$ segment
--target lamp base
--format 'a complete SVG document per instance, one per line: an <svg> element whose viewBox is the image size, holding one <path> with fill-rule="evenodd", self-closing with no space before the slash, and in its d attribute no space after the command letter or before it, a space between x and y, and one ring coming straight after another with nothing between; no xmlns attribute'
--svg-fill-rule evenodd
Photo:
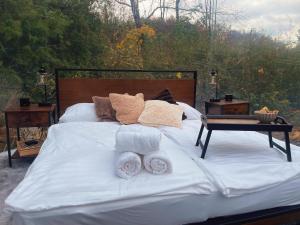
<svg viewBox="0 0 300 225"><path fill-rule="evenodd" d="M212 102L220 102L220 99L216 98L213 98L208 101Z"/></svg>
<svg viewBox="0 0 300 225"><path fill-rule="evenodd" d="M40 107L43 107L52 106L52 103L44 102L40 102L42 103L38 103L39 108Z"/></svg>

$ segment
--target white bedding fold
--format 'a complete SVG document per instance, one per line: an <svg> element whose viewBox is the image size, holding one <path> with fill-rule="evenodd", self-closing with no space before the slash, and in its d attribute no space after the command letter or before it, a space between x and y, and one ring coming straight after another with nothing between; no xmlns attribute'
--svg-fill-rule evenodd
<svg viewBox="0 0 300 225"><path fill-rule="evenodd" d="M160 151L154 152L144 156L143 159L143 163L145 167L146 170L151 173L154 174L160 175L161 174L171 173L172 171L172 163L169 158L167 153L165 151L161 150Z"/></svg>
<svg viewBox="0 0 300 225"><path fill-rule="evenodd" d="M292 162L287 162L286 155L277 150L269 147L268 136L257 132L235 131L213 131L206 155L204 160L200 158L201 151L201 147L194 147L201 124L201 122L189 121L184 121L182 129L174 129L167 127L160 128L161 132L182 147L206 174L224 196L228 197L232 197L244 195L268 189L300 176L300 148L291 144ZM278 143L283 146L286 144L284 142L274 139ZM204 141L207 133L205 129L202 141Z"/></svg>
<svg viewBox="0 0 300 225"><path fill-rule="evenodd" d="M259 163L252 162L252 163L247 162L243 163L242 161L235 163L221 164L212 163L201 159L202 168L207 172L207 174L216 185L222 194L227 197L234 197L253 193L265 190L276 186L295 178L299 176L300 172L300 166L292 163L286 162L271 162L263 164Z"/></svg>
<svg viewBox="0 0 300 225"><path fill-rule="evenodd" d="M120 126L119 123L109 122L81 122L73 122L53 125L49 128L48 135L40 152L29 169L24 179L6 200L6 206L12 211L33 212L56 209L64 207L89 205L90 204L101 204L101 209L103 212L156 201L160 201L166 198L191 194L209 194L215 191L215 188L196 164L171 141L163 135L160 146L161 150L167 151L173 166L173 173L163 177L159 176L154 176L142 170L139 175L126 180L116 176L115 171L116 152L115 149L115 135Z"/></svg>
<svg viewBox="0 0 300 225"><path fill-rule="evenodd" d="M141 159L139 155L135 153L131 152L124 152L122 153L117 153L116 168L116 174L120 177L126 179L128 179L140 173L142 166Z"/></svg>
<svg viewBox="0 0 300 225"><path fill-rule="evenodd" d="M134 124L132 125L122 125L119 129L116 134L116 150L120 152L133 152L144 155L148 154L155 151L158 151L160 146L161 136L161 132L156 128L143 126L138 124Z"/></svg>

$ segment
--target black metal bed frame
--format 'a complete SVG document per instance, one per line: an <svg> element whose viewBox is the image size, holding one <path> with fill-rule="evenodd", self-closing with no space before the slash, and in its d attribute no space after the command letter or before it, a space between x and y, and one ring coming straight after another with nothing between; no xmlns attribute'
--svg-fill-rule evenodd
<svg viewBox="0 0 300 225"><path fill-rule="evenodd" d="M241 214L229 216L220 217L208 219L207 221L199 223L195 223L185 224L188 225L237 225L246 224L250 225L250 223L256 222L261 220L268 219L275 217L282 216L285 214L299 212L300 210L300 205L293 205L295 206L291 206L279 207L252 212ZM282 223L282 225L293 225L300 224L300 212L299 214L299 219L296 221L290 222L292 221ZM269 225L271 224L265 223L263 224L265 225Z"/></svg>
<svg viewBox="0 0 300 225"><path fill-rule="evenodd" d="M214 218L208 219L206 222L192 223L188 225L237 225L255 222L260 220L281 216L287 214L299 212L299 219L293 223L288 223L289 224L300 224L300 204L297 205L280 207L256 211L242 214ZM195 81L194 93L195 97L194 107L196 103L196 92L197 88L198 72L194 70L142 70L120 69L88 69L78 68L80 69L74 68L56 68L55 71L56 95L57 111L57 116L61 115L60 114L60 102L58 92L59 94L59 81L58 83L59 76L59 72L77 71L80 72L114 72L143 73L178 73L176 72L184 73L188 73L193 74L193 78ZM283 224L287 225L287 223L283 223Z"/></svg>
<svg viewBox="0 0 300 225"><path fill-rule="evenodd" d="M198 76L198 72L195 70L147 70L127 69L103 69L83 68L55 68L55 78L56 92L57 116L59 119L60 113L60 109L59 88L59 84L58 80L60 75L59 76L59 72L72 72L70 71L79 72L114 72L137 73L183 73L192 74L193 76L193 80L195 80L194 89L194 108L196 105L196 95Z"/></svg>

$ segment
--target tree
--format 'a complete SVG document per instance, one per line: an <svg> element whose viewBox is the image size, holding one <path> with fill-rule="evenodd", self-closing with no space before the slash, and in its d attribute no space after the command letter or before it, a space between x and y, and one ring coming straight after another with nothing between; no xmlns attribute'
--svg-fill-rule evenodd
<svg viewBox="0 0 300 225"><path fill-rule="evenodd" d="M179 21L180 18L179 13L180 7L179 9L180 1L181 0L175 0L175 5L176 17L176 21Z"/></svg>
<svg viewBox="0 0 300 225"><path fill-rule="evenodd" d="M7 74L17 75L21 79L23 87L25 91L31 91L35 89L37 76L35 75L41 66L45 66L50 72L55 67L69 66L76 67L99 67L104 64L100 53L103 52L102 38L99 34L101 31L101 22L97 14L91 11L90 8L93 1L61 0L35 1L29 0L2 0L0 6L0 66L6 70L0 70L0 77L6 76L3 71L11 71Z"/></svg>

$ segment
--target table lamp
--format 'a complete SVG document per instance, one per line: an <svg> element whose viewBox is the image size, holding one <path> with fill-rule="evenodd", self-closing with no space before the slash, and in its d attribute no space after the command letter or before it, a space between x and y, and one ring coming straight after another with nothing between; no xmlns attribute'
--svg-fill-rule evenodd
<svg viewBox="0 0 300 225"><path fill-rule="evenodd" d="M215 85L215 98L210 99L210 102L220 102L220 99L218 97L218 72L217 70L211 70L210 76L211 74L211 80L210 84L213 85Z"/></svg>
<svg viewBox="0 0 300 225"><path fill-rule="evenodd" d="M48 76L48 74L45 68L43 67L41 67L38 72L39 77L39 81L38 85L42 86L44 90L44 101L37 104L40 106L51 106L52 104L53 103L49 103L47 97L47 85L46 81Z"/></svg>

